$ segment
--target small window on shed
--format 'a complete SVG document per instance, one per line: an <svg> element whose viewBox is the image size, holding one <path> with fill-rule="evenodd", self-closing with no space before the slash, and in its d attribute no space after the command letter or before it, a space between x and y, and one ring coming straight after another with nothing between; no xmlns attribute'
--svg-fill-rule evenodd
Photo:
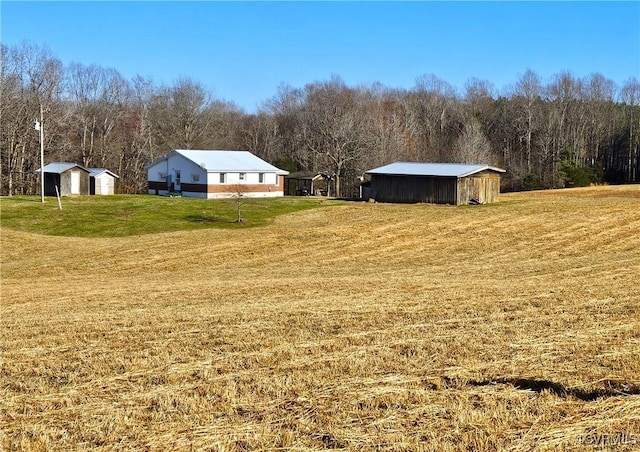
<svg viewBox="0 0 640 452"><path fill-rule="evenodd" d="M192 181L195 182L199 182L200 180L200 175L198 174L192 174Z"/></svg>

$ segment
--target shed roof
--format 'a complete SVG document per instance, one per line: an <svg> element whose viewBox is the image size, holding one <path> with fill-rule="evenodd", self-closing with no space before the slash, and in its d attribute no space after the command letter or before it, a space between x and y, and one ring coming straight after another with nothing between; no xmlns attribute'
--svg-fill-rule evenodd
<svg viewBox="0 0 640 452"><path fill-rule="evenodd" d="M366 171L367 174L391 175L424 176L445 177L465 177L486 170L502 173L506 170L482 164L437 163L403 162L395 162L390 164Z"/></svg>
<svg viewBox="0 0 640 452"><path fill-rule="evenodd" d="M287 179L310 180L316 180L322 177L322 174L317 172L310 172L298 171L300 172L296 172L290 173L287 177L286 175Z"/></svg>
<svg viewBox="0 0 640 452"><path fill-rule="evenodd" d="M186 158L209 172L235 172L239 171L244 172L275 172L281 175L285 175L289 173L274 166L265 161L248 151L214 150L183 150L177 149L146 166L148 168L160 161L166 160L173 154L178 154Z"/></svg>
<svg viewBox="0 0 640 452"><path fill-rule="evenodd" d="M115 178L119 178L120 177L111 171L105 168L89 168L91 177L95 177L99 176L104 173L106 173L110 175Z"/></svg>
<svg viewBox="0 0 640 452"><path fill-rule="evenodd" d="M60 174L72 168L76 167L86 172L90 172L90 170L78 164L69 162L53 162L44 166L43 169L45 173L51 173ZM40 168L35 172L41 172Z"/></svg>

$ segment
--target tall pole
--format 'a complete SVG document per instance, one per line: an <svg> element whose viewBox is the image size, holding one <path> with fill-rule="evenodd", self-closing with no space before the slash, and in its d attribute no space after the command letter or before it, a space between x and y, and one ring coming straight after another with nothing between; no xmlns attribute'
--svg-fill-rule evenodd
<svg viewBox="0 0 640 452"><path fill-rule="evenodd" d="M44 179L45 181L44 166L44 126L43 111L43 107L40 103L40 121L39 125L40 139L40 154L41 172L40 176L41 188L41 202L44 203L44 190L45 184Z"/></svg>

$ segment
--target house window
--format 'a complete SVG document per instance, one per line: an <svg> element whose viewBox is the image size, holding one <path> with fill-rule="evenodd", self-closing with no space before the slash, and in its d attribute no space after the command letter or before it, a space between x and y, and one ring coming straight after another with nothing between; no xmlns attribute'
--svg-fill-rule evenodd
<svg viewBox="0 0 640 452"><path fill-rule="evenodd" d="M166 180L167 178L167 174L163 172L159 172L158 174L160 179L162 180Z"/></svg>
<svg viewBox="0 0 640 452"><path fill-rule="evenodd" d="M276 175L275 178L275 185L279 185L279 175Z"/></svg>
<svg viewBox="0 0 640 452"><path fill-rule="evenodd" d="M180 186L181 176L180 170L175 170L175 174L176 184Z"/></svg>
<svg viewBox="0 0 640 452"><path fill-rule="evenodd" d="M192 181L195 182L199 182L200 180L200 175L198 174L192 174Z"/></svg>
<svg viewBox="0 0 640 452"><path fill-rule="evenodd" d="M264 173L259 173L259 183L264 183Z"/></svg>
<svg viewBox="0 0 640 452"><path fill-rule="evenodd" d="M223 184L226 182L226 173L220 173L220 177L219 181L222 185Z"/></svg>
<svg viewBox="0 0 640 452"><path fill-rule="evenodd" d="M239 180L243 181L246 180L246 173L239 173Z"/></svg>

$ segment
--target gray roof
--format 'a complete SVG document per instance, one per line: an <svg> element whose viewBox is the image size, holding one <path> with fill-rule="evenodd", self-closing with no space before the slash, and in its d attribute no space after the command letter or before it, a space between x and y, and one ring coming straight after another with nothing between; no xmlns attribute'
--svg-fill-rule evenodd
<svg viewBox="0 0 640 452"><path fill-rule="evenodd" d="M148 168L160 161L165 160L172 154L176 153L188 159L209 172L275 172L281 175L285 175L289 173L274 166L256 156L248 151L214 150L181 150L177 149L146 166Z"/></svg>
<svg viewBox="0 0 640 452"><path fill-rule="evenodd" d="M503 173L505 170L487 165L479 164L438 163L400 162L396 162L387 165L366 171L367 174L392 175L423 176L446 177L464 177L486 170Z"/></svg>
<svg viewBox="0 0 640 452"><path fill-rule="evenodd" d="M60 174L72 168L76 167L81 169L87 172L90 170L78 164L69 162L53 162L44 166L44 173L51 173ZM40 173L40 168L35 171Z"/></svg>
<svg viewBox="0 0 640 452"><path fill-rule="evenodd" d="M104 173L108 173L109 174L115 178L119 178L120 177L111 171L105 168L89 168L91 177L96 177Z"/></svg>
<svg viewBox="0 0 640 452"><path fill-rule="evenodd" d="M296 172L290 173L287 177L287 179L312 180L316 180L322 177L322 174L317 172L305 172L301 171L300 172Z"/></svg>

